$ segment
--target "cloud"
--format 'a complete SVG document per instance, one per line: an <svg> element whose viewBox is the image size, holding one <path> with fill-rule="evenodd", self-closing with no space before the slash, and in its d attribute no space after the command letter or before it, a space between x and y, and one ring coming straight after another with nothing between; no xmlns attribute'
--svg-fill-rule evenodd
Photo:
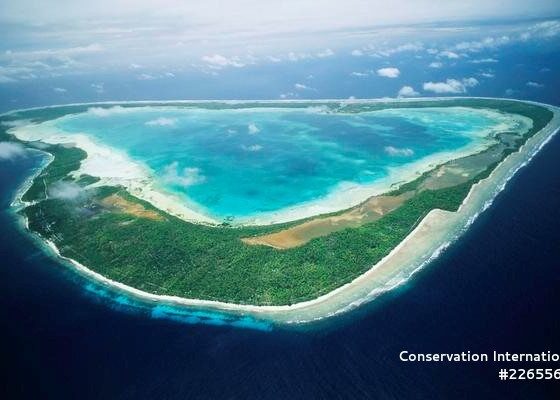
<svg viewBox="0 0 560 400"><path fill-rule="evenodd" d="M288 92L286 93L282 93L279 95L280 99L283 99L296 98L300 96L296 93L292 92Z"/></svg>
<svg viewBox="0 0 560 400"><path fill-rule="evenodd" d="M429 65L430 68L437 68L435 69L441 68L443 67L443 63L442 62L438 62L434 61L435 62L431 62Z"/></svg>
<svg viewBox="0 0 560 400"><path fill-rule="evenodd" d="M25 148L21 145L17 143L5 142L0 142L0 160L11 160L15 158L20 157L25 155Z"/></svg>
<svg viewBox="0 0 560 400"><path fill-rule="evenodd" d="M95 2L71 2L63 0L52 0L46 3L29 0L21 0L2 3L2 20L9 22L50 25L57 22L64 27L72 21L81 23L90 31L95 31L113 37L137 33L126 30L127 26L112 24L90 27L91 22L104 19L109 21L134 20L138 25L149 16L153 17L146 29L150 35L153 31L152 24L160 20L167 26L174 22L182 26L193 27L202 32L213 32L224 37L249 31L261 35L280 32L303 33L357 28L385 24L394 30L394 24L410 24L458 19L467 20L500 18L528 16L537 17L557 15L558 7L552 0L536 0L531 2L516 0L509 1L506 8L502 2L471 0L467 5L454 1L438 2L434 4L433 0L417 0L413 2L372 0L349 0L339 3L328 0L303 1L289 0L274 2L234 1L225 2L219 1L194 2L175 0L162 0L156 4L150 0L122 1L99 0ZM230 18L224 19L225 14Z"/></svg>
<svg viewBox="0 0 560 400"><path fill-rule="evenodd" d="M142 73L142 74L137 75L137 79L140 80L153 80L158 78L150 74L146 73Z"/></svg>
<svg viewBox="0 0 560 400"><path fill-rule="evenodd" d="M99 94L104 93L104 83L93 83L89 86L94 89L95 92Z"/></svg>
<svg viewBox="0 0 560 400"><path fill-rule="evenodd" d="M462 93L466 93L468 88L476 86L479 84L478 79L471 77L469 78L465 78L461 80L453 79L448 79L444 82L426 82L423 84L423 88L425 91L429 91L440 94L444 93L453 94Z"/></svg>
<svg viewBox="0 0 560 400"><path fill-rule="evenodd" d="M368 72L351 72L350 75L356 77L365 77L370 75L370 73Z"/></svg>
<svg viewBox="0 0 560 400"><path fill-rule="evenodd" d="M16 82L17 80L8 76L1 74L0 75L0 83L7 83Z"/></svg>
<svg viewBox="0 0 560 400"><path fill-rule="evenodd" d="M534 88L543 88L544 86L543 84L536 82L532 81L528 81L526 84L526 86Z"/></svg>
<svg viewBox="0 0 560 400"><path fill-rule="evenodd" d="M248 146L243 145L241 146L243 150L250 152L257 152L261 150L262 150L263 146L256 144Z"/></svg>
<svg viewBox="0 0 560 400"><path fill-rule="evenodd" d="M114 106L110 107L92 107L88 108L88 113L98 117L106 117L111 116L117 114L123 114L131 111L131 109L120 106Z"/></svg>
<svg viewBox="0 0 560 400"><path fill-rule="evenodd" d="M163 180L168 183L174 185L186 187L194 185L199 184L205 181L206 179L201 173L199 168L186 167L182 169L179 169L179 165L177 161L175 161L164 168Z"/></svg>
<svg viewBox="0 0 560 400"><path fill-rule="evenodd" d="M417 96L420 94L419 93L415 91L413 87L409 86L404 86L399 90L398 95L398 97L410 97Z"/></svg>
<svg viewBox="0 0 560 400"><path fill-rule="evenodd" d="M479 82L476 78L472 77L468 77L470 78L466 78L462 79L462 83L466 86L464 87L474 87L478 85L479 83Z"/></svg>
<svg viewBox="0 0 560 400"><path fill-rule="evenodd" d="M422 43L417 42L415 43L407 43L391 48L377 51L372 55L380 57L386 57L391 56L398 53L407 52L416 52L422 50L424 47Z"/></svg>
<svg viewBox="0 0 560 400"><path fill-rule="evenodd" d="M400 75L400 71L398 68L392 67L384 67L386 68L381 68L377 70L377 75L383 77L392 78L396 78Z"/></svg>
<svg viewBox="0 0 560 400"><path fill-rule="evenodd" d="M467 62L474 64L493 63L497 63L500 61L494 58L483 58L481 59L476 59L470 60Z"/></svg>
<svg viewBox="0 0 560 400"><path fill-rule="evenodd" d="M328 48L324 49L324 50L317 53L316 54L317 57L320 58L324 58L333 56L335 54L332 49Z"/></svg>
<svg viewBox="0 0 560 400"><path fill-rule="evenodd" d="M289 52L287 56L287 59L290 61L294 62L302 60L307 59L313 58L312 54L304 53Z"/></svg>
<svg viewBox="0 0 560 400"><path fill-rule="evenodd" d="M23 119L21 120L12 120L0 121L0 126L10 127L10 128L14 127L18 127L27 125L31 123L32 123L32 121L28 119Z"/></svg>
<svg viewBox="0 0 560 400"><path fill-rule="evenodd" d="M555 37L560 35L560 20L548 20L550 21L539 22L532 26L525 32L520 35L520 39L524 41L534 38L543 38L547 39Z"/></svg>
<svg viewBox="0 0 560 400"><path fill-rule="evenodd" d="M384 151L389 155L392 156L405 157L409 157L413 155L414 155L414 151L412 149L408 148L399 148L391 146L388 146L384 147Z"/></svg>
<svg viewBox="0 0 560 400"><path fill-rule="evenodd" d="M172 78L176 76L173 73L169 72L165 72L163 73L155 73L157 74L151 73L142 73L138 75L136 75L136 79L141 80L147 81L149 80L153 80L165 78Z"/></svg>
<svg viewBox="0 0 560 400"><path fill-rule="evenodd" d="M298 90L302 91L305 90L316 91L316 89L307 85L300 83L295 83L294 86L295 89Z"/></svg>
<svg viewBox="0 0 560 400"><path fill-rule="evenodd" d="M454 49L461 51L476 52L488 49L494 49L505 45L510 43L511 41L510 37L506 35L503 35L499 37L487 37L481 40L477 41L464 41L459 43L454 46Z"/></svg>
<svg viewBox="0 0 560 400"><path fill-rule="evenodd" d="M11 67L13 73L0 72L0 82L5 84L26 79L49 77L51 73L70 74L81 72L110 73L118 68L126 70L134 76L146 70L161 73L168 69L186 74L193 63L210 74L220 69L245 67L254 63L252 56L264 63L317 59L350 52L354 56L374 55L387 57L406 52L418 52L424 56L441 44L440 37L449 33L459 44L438 49L453 52L459 56L484 46L494 45L505 33L514 41L519 35L520 27L526 30L524 38L555 37L559 21L506 23L493 26L458 22L451 24L449 17L460 16L462 21L473 21L472 15L499 15L504 18L520 8L520 4L508 5L507 10L493 2L476 1L481 7L454 2L440 2L436 6L428 0L410 3L410 13L402 13L402 2L389 3L378 0L354 0L339 4L330 0L306 1L260 2L256 8L256 3L248 0L225 2L182 2L178 0L163 0L162 4L139 0L132 6L106 0L89 4L59 0L38 3L31 0L22 0L15 2L3 1L0 13L6 35L3 49L11 48L12 52L0 51L0 64ZM542 16L559 14L545 12L533 3L522 6L531 10L531 16ZM481 32L500 32L486 39ZM34 20L34 24L23 24L23 20ZM65 41L73 46L59 48ZM553 4L552 0L537 0L543 3ZM33 65L23 65L24 61L37 62ZM400 45L393 40L410 41ZM414 41L425 37L425 44ZM430 25L413 25L428 21ZM102 12L104 17L95 19ZM9 12L16 7L18 12Z"/></svg>
<svg viewBox="0 0 560 400"><path fill-rule="evenodd" d="M482 72L481 71L480 76L487 78L494 78L495 76L495 74L491 72Z"/></svg>
<svg viewBox="0 0 560 400"><path fill-rule="evenodd" d="M53 88L53 91L59 93L66 93L67 91L67 89L58 87Z"/></svg>
<svg viewBox="0 0 560 400"><path fill-rule="evenodd" d="M443 58L453 59L457 59L461 57L456 53L452 51L446 50L438 53L438 57Z"/></svg>
<svg viewBox="0 0 560 400"><path fill-rule="evenodd" d="M6 55L13 60L38 60L50 57L53 58L59 58L75 56L85 54L96 53L104 51L104 47L97 43L94 43L84 46L42 49L38 50L24 51L9 51Z"/></svg>
<svg viewBox="0 0 560 400"><path fill-rule="evenodd" d="M69 182L59 181L49 186L48 193L50 198L65 200L72 200L80 198L84 195L84 189L74 182Z"/></svg>
<svg viewBox="0 0 560 400"><path fill-rule="evenodd" d="M0 83L7 83L21 80L25 80L48 77L52 78L84 66L83 60L88 57L95 57L99 52L104 51L104 47L96 43L84 46L69 47L63 48L48 48L48 39L39 40L32 36L33 43L33 47L39 49L29 50L27 46L22 46L23 50L17 51L8 50L0 54Z"/></svg>
<svg viewBox="0 0 560 400"><path fill-rule="evenodd" d="M151 120L146 122L145 125L150 126L155 126L166 127L175 126L177 122L177 118L173 118L159 117L159 118Z"/></svg>
<svg viewBox="0 0 560 400"><path fill-rule="evenodd" d="M517 42L524 42L533 39L540 39L538 40L554 38L560 34L560 20L552 20L548 21L540 22L532 25L520 32L519 28L513 30L513 32L499 36L489 36L479 40L469 41L463 41L454 45L452 49L464 52L476 53L487 50L494 50L504 46L513 44Z"/></svg>
<svg viewBox="0 0 560 400"><path fill-rule="evenodd" d="M229 58L219 54L212 55L207 55L202 57L202 60L206 63L209 68L216 69L221 69L227 67L233 67L240 68L245 66L245 63L241 62L238 57L233 57Z"/></svg>
<svg viewBox="0 0 560 400"><path fill-rule="evenodd" d="M248 133L252 135L256 134L260 132L260 130L255 123L254 124L253 122L248 125Z"/></svg>

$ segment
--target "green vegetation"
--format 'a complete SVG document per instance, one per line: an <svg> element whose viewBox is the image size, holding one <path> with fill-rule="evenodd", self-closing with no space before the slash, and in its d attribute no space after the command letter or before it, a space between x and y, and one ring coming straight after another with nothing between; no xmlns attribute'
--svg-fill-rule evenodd
<svg viewBox="0 0 560 400"><path fill-rule="evenodd" d="M87 154L83 150L73 147L65 147L61 145L56 145L44 149L55 156L51 163L35 178L31 186L23 196L21 200L28 202L43 200L47 197L48 186L60 180L69 180L68 175L69 171L73 171L78 169L82 160L86 158ZM83 179L87 179L85 176Z"/></svg>
<svg viewBox="0 0 560 400"><path fill-rule="evenodd" d="M88 175L82 175L77 179L74 182L83 187L93 184L101 180L100 179L100 178Z"/></svg>
<svg viewBox="0 0 560 400"><path fill-rule="evenodd" d="M302 246L285 250L278 250L265 246L252 246L243 243L240 238L280 230L292 224L255 227L213 227L188 223L167 214L115 187L87 188L83 195L71 201L45 197L49 186L57 181L70 179L68 174L77 169L85 153L79 149L51 145L47 150L55 158L34 181L24 200L35 202L21 211L28 217L30 229L55 243L63 255L72 258L107 277L151 293L249 304L268 305L289 304L317 297L345 284L366 271L399 244L422 218L432 209L456 210L474 183L490 173L494 165L467 183L443 189L422 191L396 210L373 222L317 238ZM553 113L539 106L509 101L467 99L436 102L390 103L391 107L460 106L491 108L527 116L535 122L527 137L539 131L550 121ZM100 200L113 193L161 214L164 218L160 220L141 218L103 206ZM36 110L19 114L19 118L29 118L39 121L68 112L68 108L48 110ZM366 109L388 107L386 103L348 104L343 111L356 112ZM422 176L394 192L416 188L426 176ZM97 178L84 176L75 181L82 186L97 182ZM518 140L514 146L518 147L524 140ZM81 111L78 106L71 111ZM332 108L339 105L325 104Z"/></svg>

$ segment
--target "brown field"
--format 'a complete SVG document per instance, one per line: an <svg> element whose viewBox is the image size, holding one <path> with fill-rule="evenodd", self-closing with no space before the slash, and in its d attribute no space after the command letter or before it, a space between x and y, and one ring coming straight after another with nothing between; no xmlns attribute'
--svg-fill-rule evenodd
<svg viewBox="0 0 560 400"><path fill-rule="evenodd" d="M102 205L117 209L121 212L132 215L139 218L145 218L155 220L163 220L162 215L155 211L147 209L138 203L131 202L125 199L117 194L112 194L101 201Z"/></svg>
<svg viewBox="0 0 560 400"><path fill-rule="evenodd" d="M348 228L356 227L368 222L372 222L380 218L387 213L399 207L403 202L412 197L414 192L410 191L397 196L376 196L372 197L365 202L338 215L327 217L318 217L303 223L276 233L242 239L243 242L253 245L265 245L279 249L286 249L300 246L315 238Z"/></svg>

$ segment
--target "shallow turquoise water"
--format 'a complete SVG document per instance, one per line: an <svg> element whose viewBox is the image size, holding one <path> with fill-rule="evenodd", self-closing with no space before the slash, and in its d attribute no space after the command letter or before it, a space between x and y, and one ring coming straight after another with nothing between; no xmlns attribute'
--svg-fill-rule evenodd
<svg viewBox="0 0 560 400"><path fill-rule="evenodd" d="M56 126L62 131L87 133L98 142L125 152L135 160L142 162L152 170L161 186L200 206L207 213L218 218L253 216L320 199L331 193L341 184L371 184L388 176L389 168L403 166L438 152L456 150L483 139L481 133L504 121L498 115L477 110L442 108L387 110L355 114L340 114L328 113L316 108L285 109L277 108L226 110L168 107L140 107L126 110L116 108L101 112L97 108L84 113L64 117L56 121Z"/></svg>

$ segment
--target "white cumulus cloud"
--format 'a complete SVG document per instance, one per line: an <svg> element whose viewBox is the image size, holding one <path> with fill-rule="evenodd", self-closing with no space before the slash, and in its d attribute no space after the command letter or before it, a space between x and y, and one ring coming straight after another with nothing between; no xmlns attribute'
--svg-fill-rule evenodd
<svg viewBox="0 0 560 400"><path fill-rule="evenodd" d="M404 86L399 90L398 95L398 97L410 97L417 96L420 94L416 91L415 91L413 87L409 86Z"/></svg>
<svg viewBox="0 0 560 400"><path fill-rule="evenodd" d="M262 145L255 144L253 145L246 146L244 145L241 146L243 150L250 152L257 152L261 150L262 150L263 146Z"/></svg>
<svg viewBox="0 0 560 400"><path fill-rule="evenodd" d="M469 63L476 64L493 63L497 63L498 61L497 59L493 58L484 58L480 59L474 59L469 61Z"/></svg>
<svg viewBox="0 0 560 400"><path fill-rule="evenodd" d="M175 161L164 168L163 180L168 183L175 185L187 187L204 182L206 178L202 175L199 168L186 167L181 170L177 161Z"/></svg>
<svg viewBox="0 0 560 400"><path fill-rule="evenodd" d="M468 77L470 78L464 78L462 81L462 82L465 86L466 87L474 87L478 85L479 83L479 82L476 78L472 77Z"/></svg>
<svg viewBox="0 0 560 400"><path fill-rule="evenodd" d="M425 46L421 43L417 42L415 43L407 43L391 48L378 51L374 53L375 56L382 57L388 57L395 54L399 53L408 52L417 52L423 49Z"/></svg>
<svg viewBox="0 0 560 400"><path fill-rule="evenodd" d="M296 93L292 92L289 92L285 93L281 93L279 96L280 99L285 99L296 98L300 96Z"/></svg>
<svg viewBox="0 0 560 400"><path fill-rule="evenodd" d="M250 123L248 126L248 133L252 135L256 134L260 132L260 130L256 124L254 123Z"/></svg>
<svg viewBox="0 0 560 400"><path fill-rule="evenodd" d="M233 57L229 58L219 54L215 54L213 55L207 55L202 57L202 59L210 68L215 69L221 69L227 67L233 67L240 68L245 66L245 63L241 62L238 57Z"/></svg>
<svg viewBox="0 0 560 400"><path fill-rule="evenodd" d="M387 154L391 156L408 157L414 155L414 151L412 149L408 148L399 148L391 146L387 146L383 149Z"/></svg>
<svg viewBox="0 0 560 400"><path fill-rule="evenodd" d="M377 75L383 77L392 78L396 78L400 75L400 71L398 68L392 67L384 67L386 68L381 68L377 70Z"/></svg>
<svg viewBox="0 0 560 400"><path fill-rule="evenodd" d="M426 82L423 84L423 88L425 91L429 91L440 94L449 94L466 93L468 88L476 86L479 84L478 79L471 77L469 78L465 78L461 80L453 79L448 79L444 82Z"/></svg>
<svg viewBox="0 0 560 400"><path fill-rule="evenodd" d="M156 76L146 73L141 73L143 74L139 74L137 77L138 80L152 80L157 79Z"/></svg>
<svg viewBox="0 0 560 400"><path fill-rule="evenodd" d="M304 84L300 83L295 83L294 86L295 89L298 90L306 90L317 91L314 88Z"/></svg>
<svg viewBox="0 0 560 400"><path fill-rule="evenodd" d="M548 39L560 35L560 20L551 20L537 23L531 27L525 32L521 34L520 39L524 41L534 38L543 38Z"/></svg>
<svg viewBox="0 0 560 400"><path fill-rule="evenodd" d="M21 157L25 154L25 150L23 146L17 143L5 142L0 142L0 160L11 160L17 157Z"/></svg>
<svg viewBox="0 0 560 400"><path fill-rule="evenodd" d="M441 51L438 55L438 57L452 59L458 59L460 56L456 53L452 51L446 50L445 51Z"/></svg>
<svg viewBox="0 0 560 400"><path fill-rule="evenodd" d="M160 117L146 122L145 125L150 126L175 126L177 122L177 118L172 118Z"/></svg>
<svg viewBox="0 0 560 400"><path fill-rule="evenodd" d="M96 93L100 94L104 92L104 83L93 83L90 85L92 89L93 88Z"/></svg>
<svg viewBox="0 0 560 400"><path fill-rule="evenodd" d="M540 88L544 87L544 85L540 83L532 81L528 81L526 84L526 86L534 88Z"/></svg>
<svg viewBox="0 0 560 400"><path fill-rule="evenodd" d="M329 48L327 48L317 53L316 56L320 58L330 57L334 55L335 54L333 50Z"/></svg>
<svg viewBox="0 0 560 400"><path fill-rule="evenodd" d="M469 41L471 42L464 41L457 44L454 48L461 51L476 52L486 49L492 49L503 46L510 43L510 37L506 35L503 35L499 37L487 37L481 40L477 41Z"/></svg>
<svg viewBox="0 0 560 400"><path fill-rule="evenodd" d="M50 198L60 199L65 200L73 200L79 198L84 194L84 189L77 184L73 182L67 182L59 181L49 186L48 193Z"/></svg>
<svg viewBox="0 0 560 400"><path fill-rule="evenodd" d="M131 110L121 106L113 106L111 107L90 107L87 112L98 117L106 117L117 114L122 114L130 111Z"/></svg>
<svg viewBox="0 0 560 400"><path fill-rule="evenodd" d="M371 75L367 72L351 72L350 75L356 77L365 77Z"/></svg>

